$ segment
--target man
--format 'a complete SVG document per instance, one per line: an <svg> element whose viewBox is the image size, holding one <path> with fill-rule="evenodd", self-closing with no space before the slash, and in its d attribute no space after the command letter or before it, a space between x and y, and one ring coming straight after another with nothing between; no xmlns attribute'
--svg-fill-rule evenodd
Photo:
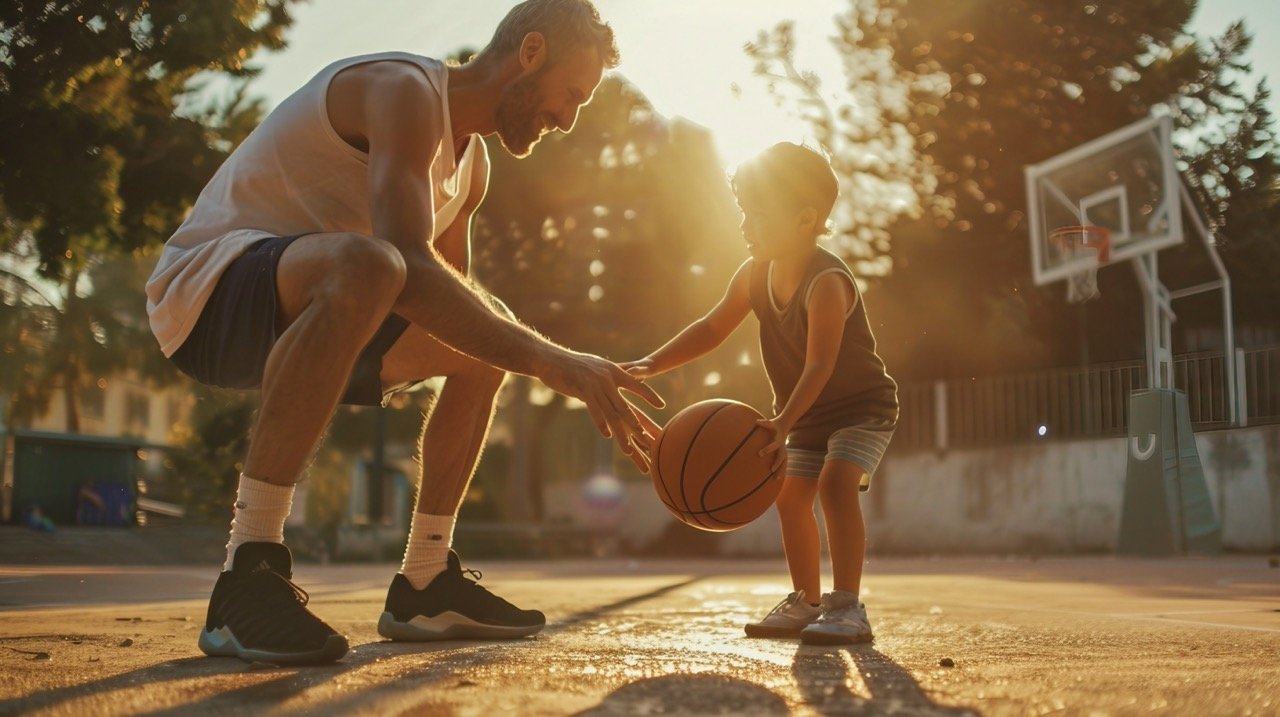
<svg viewBox="0 0 1280 717"><path fill-rule="evenodd" d="M467 281L471 217L486 193L489 167L483 135L495 135L509 153L524 157L546 131L568 132L607 68L619 62L612 31L588 0L528 0L515 6L499 25L488 47L461 68L401 52L342 59L326 68L273 111L219 169L167 245L147 287L149 318L163 350L186 372L209 385L262 389L262 404L239 483L226 562L212 595L200 646L206 653L279 663L325 662L346 654L347 640L306 609L306 594L291 582L291 558L282 538L294 488L338 402L376 406L387 394L437 375L447 378L423 433L421 487L402 569L392 582L378 631L392 640L525 636L545 626L542 612L519 609L470 580L450 548L455 519L491 422L495 397L507 371L537 377L552 389L584 401L595 423L644 469L654 429L619 393L624 388L660 406L657 394L608 360L559 348L513 320L508 310Z"/></svg>

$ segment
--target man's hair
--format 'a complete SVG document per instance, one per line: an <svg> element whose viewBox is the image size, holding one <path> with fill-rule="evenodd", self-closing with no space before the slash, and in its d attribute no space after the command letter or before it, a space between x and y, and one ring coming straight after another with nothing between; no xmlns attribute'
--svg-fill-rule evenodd
<svg viewBox="0 0 1280 717"><path fill-rule="evenodd" d="M612 28L601 20L599 13L590 0L525 0L512 8L499 24L488 46L481 53L499 55L518 50L525 36L532 32L539 32L546 38L549 65L557 62L570 51L594 47L607 69L617 67L620 59Z"/></svg>
<svg viewBox="0 0 1280 717"><path fill-rule="evenodd" d="M828 219L838 195L838 180L827 158L814 149L789 142L782 142L772 146L740 165L732 177L733 189L740 197L745 194L783 203L787 208L797 210L811 206L817 213L817 224L820 234Z"/></svg>

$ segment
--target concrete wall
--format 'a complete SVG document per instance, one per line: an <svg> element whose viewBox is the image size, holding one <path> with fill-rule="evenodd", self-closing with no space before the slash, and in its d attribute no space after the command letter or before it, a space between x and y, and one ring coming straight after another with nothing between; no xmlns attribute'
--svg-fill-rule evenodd
<svg viewBox="0 0 1280 717"><path fill-rule="evenodd" d="M1068 441L949 452L890 453L863 502L872 550L883 552L1058 552L1114 550L1117 540L1126 466L1126 438ZM1198 433L1197 440L1200 457L1228 550L1265 550L1280 547L1280 425ZM626 482L625 499L615 530L630 545L638 547L655 542L672 521L646 482ZM771 511L755 523L717 538L720 552L727 554L781 555L781 545L776 516ZM574 484L552 485L547 503L554 515L582 525L584 518Z"/></svg>

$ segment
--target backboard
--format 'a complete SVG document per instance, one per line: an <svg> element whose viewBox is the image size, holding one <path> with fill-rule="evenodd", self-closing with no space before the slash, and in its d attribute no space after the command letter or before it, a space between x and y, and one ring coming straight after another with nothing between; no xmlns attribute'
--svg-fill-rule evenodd
<svg viewBox="0 0 1280 717"><path fill-rule="evenodd" d="M1098 267L1151 253L1183 242L1179 178L1171 143L1172 123L1169 116L1146 118L1025 169L1033 276L1038 286L1052 283ZM1110 231L1111 242L1110 257L1101 263L1095 254L1067 251L1049 239L1055 229L1074 225L1099 226Z"/></svg>

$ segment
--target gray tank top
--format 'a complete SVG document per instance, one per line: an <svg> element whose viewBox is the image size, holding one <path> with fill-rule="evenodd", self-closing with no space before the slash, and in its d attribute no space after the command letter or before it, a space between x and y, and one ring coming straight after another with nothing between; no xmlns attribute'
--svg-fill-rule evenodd
<svg viewBox="0 0 1280 717"><path fill-rule="evenodd" d="M807 347L808 319L807 305L816 280L827 273L839 273L847 279L854 292L855 303L846 316L843 338L832 376L814 404L797 422L788 441L792 447L825 451L828 437L837 430L871 420L896 422L898 414L897 385L887 373L883 362L876 352L876 343L870 328L864 304L850 270L839 257L818 246L796 292L786 306L778 306L770 289L771 262L752 262L750 280L750 300L753 312L759 320L761 352L774 395L774 413L784 408L803 371Z"/></svg>

